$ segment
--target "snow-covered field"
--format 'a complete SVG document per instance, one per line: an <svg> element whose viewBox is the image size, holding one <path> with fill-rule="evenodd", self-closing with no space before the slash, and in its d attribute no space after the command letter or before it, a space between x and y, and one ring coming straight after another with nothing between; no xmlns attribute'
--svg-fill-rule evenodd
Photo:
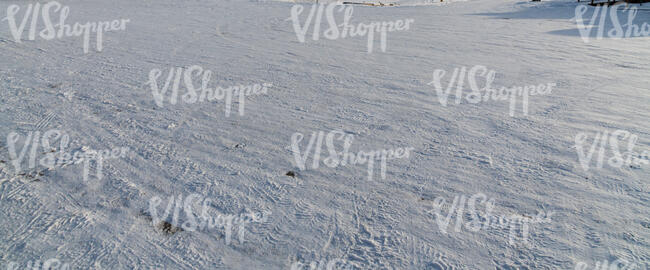
<svg viewBox="0 0 650 270"><path fill-rule="evenodd" d="M351 26L391 23L395 31L353 37L329 31L328 5L314 12L311 25L305 29L312 1L226 0L63 0L49 9L54 25L65 6L70 35L56 36L40 16L24 18L26 11L49 2L2 0L0 8L0 70L0 269L23 269L47 263L55 269L459 269L603 269L650 269L650 156L650 96L650 25L650 13L645 5L634 14L639 36L611 38L606 34L616 27L611 20L590 22L595 9L589 6L582 20L574 18L579 3L568 1L467 0L442 4L421 0L385 1L398 7L332 6L329 12L339 25L347 14ZM471 103L464 95L485 86L491 75L493 89L546 85L546 91L530 96L498 94ZM74 23L106 22L98 50L98 33L89 27L88 45L84 46L83 28ZM357 155L356 164L342 164L343 148ZM629 12L621 8L617 14L622 24L628 23ZM101 150L107 158L92 158L92 150ZM358 157L376 154L373 165ZM321 22L318 38L313 33L318 16ZM597 29L605 27L604 38L597 39ZM216 92L200 98L204 87ZM579 31L593 30L585 40ZM186 90L194 85L196 97Z"/></svg>

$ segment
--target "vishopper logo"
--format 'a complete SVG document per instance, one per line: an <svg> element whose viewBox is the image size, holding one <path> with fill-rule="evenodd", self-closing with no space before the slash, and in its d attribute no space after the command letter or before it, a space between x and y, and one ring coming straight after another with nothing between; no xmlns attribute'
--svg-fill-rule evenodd
<svg viewBox="0 0 650 270"><path fill-rule="evenodd" d="M171 85L171 92L168 98L170 104L174 105L178 102L181 83L181 78L186 90L184 94L180 97L181 101L190 104L207 101L210 102L217 100L225 100L225 111L226 117L230 116L233 98L236 96L239 104L238 111L240 116L244 116L245 102L247 96L267 94L269 88L274 86L270 83L234 86L223 88L218 86L214 88L209 87L210 80L212 76L212 71L208 70L204 70L201 66L194 65L187 68L180 67L176 68L170 68L165 81L160 89L158 81L163 72L159 69L152 69L149 74L149 79L145 84L151 87L152 94L158 107L163 107L165 97ZM200 93L198 93L199 89L194 84L195 77L201 77L201 82Z"/></svg>
<svg viewBox="0 0 650 270"><path fill-rule="evenodd" d="M59 259L53 258L41 262L40 260L32 261L30 260L23 264L18 263L13 261L8 264L6 270L17 270L21 269L40 270L40 269L47 270L66 270L71 269L69 263L62 263Z"/></svg>
<svg viewBox="0 0 650 270"><path fill-rule="evenodd" d="M635 151L636 144L638 140L638 136L625 130L617 130L611 133L607 130L596 133L590 146L586 149L584 145L589 137L586 133L580 133L575 136L575 148L577 152L579 163L585 171L589 171L596 149L598 149L596 163L597 168L602 170L606 156L606 147L608 144L612 154L607 160L607 164L614 168L620 168L624 166L634 166L638 167L643 164L647 165L650 164L650 153L645 149L641 154ZM627 151L621 154L619 144L624 141L627 140L625 146Z"/></svg>
<svg viewBox="0 0 650 270"><path fill-rule="evenodd" d="M307 262L302 262L298 261L291 264L290 270L351 270L353 266L346 261L342 259L333 259L329 260L321 259L322 260Z"/></svg>
<svg viewBox="0 0 650 270"><path fill-rule="evenodd" d="M427 85L433 85L437 94L438 99L441 105L447 107L449 96L455 84L455 103L460 104L464 97L467 102L474 104L484 101L492 100L495 101L509 101L509 115L514 118L518 97L521 97L522 111L524 115L528 115L529 107L529 96L544 95L550 94L553 88L557 85L553 83L512 87L500 87L498 90L492 87L496 74L496 72L481 65L477 65L469 69L464 66L459 68L455 68L444 91L442 80L447 75L447 71L440 69L434 70L432 81ZM463 96L465 88L464 84L467 79L471 92ZM482 77L485 82L484 87L480 88L476 77Z"/></svg>
<svg viewBox="0 0 650 270"><path fill-rule="evenodd" d="M431 0L427 0L423 2L427 5L443 6L448 5L452 3L459 2L468 2L468 0Z"/></svg>
<svg viewBox="0 0 650 270"><path fill-rule="evenodd" d="M540 210L536 216L524 215L497 216L492 214L495 204L493 198L488 199L485 194L479 193L472 196L468 199L465 195L456 195L450 207L446 206L446 199L439 197L435 198L432 204L432 208L428 213L433 214L438 227L442 233L446 234L454 212L456 212L456 223L454 228L455 232L461 232L463 228L472 232L477 232L482 229L484 230L497 229L508 229L509 244L513 245L515 242L517 230L520 232L521 239L526 245L528 242L529 224L540 223L550 223L553 212L546 213ZM470 219L467 223L462 219L467 216L465 210L466 205ZM442 208L448 208L446 216L442 212ZM483 204L484 212L477 211Z"/></svg>
<svg viewBox="0 0 650 270"><path fill-rule="evenodd" d="M215 228L224 230L226 245L231 243L234 225L238 226L237 236L240 243L244 243L244 239L246 230L246 224L267 222L270 211L264 211L257 213L245 213L238 215L224 215L220 214L213 216L209 213L213 201L209 198L204 198L201 194L192 193L183 200L183 195L174 196L170 196L162 216L158 214L158 206L162 203L162 199L157 196L151 198L149 204L149 214L151 217L152 225L162 229L168 233L174 233L180 230L193 232L196 231L211 230ZM200 214L197 216L193 210L195 205L202 205Z"/></svg>
<svg viewBox="0 0 650 270"><path fill-rule="evenodd" d="M374 170L374 165L376 160L380 160L380 171L382 179L386 179L387 162L388 160L404 158L409 158L410 152L415 148L411 147L390 149L376 150L366 152L360 151L355 154L349 151L355 137L351 134L346 134L341 130L335 130L327 133L326 137L324 131L312 132L311 137L307 145L304 154L300 149L300 145L305 136L301 133L294 133L291 138L291 145L296 165L302 170L306 170L306 161L312 149L314 150L312 158L312 168L315 169L319 168L321 160L320 160L324 139L329 156L323 160L324 164L331 168L348 165L367 164L368 180L372 182ZM343 141L343 149L341 153L336 151L335 141Z"/></svg>
<svg viewBox="0 0 650 270"><path fill-rule="evenodd" d="M634 19L636 18L638 11L637 7L627 7L622 11L627 12L627 23L622 25L618 16L619 14L619 9L624 5L615 5L610 7L606 6L596 6L588 25L584 24L583 16L589 8L585 5L578 5L575 10L575 21L579 32L584 42L588 43L593 29L596 24L596 20L599 19L596 34L596 39L600 40L603 39L606 28L606 23L608 14L613 27L607 31L607 36L613 39L617 39L635 37L646 37L650 36L650 24L644 22L640 25L634 23Z"/></svg>
<svg viewBox="0 0 650 270"><path fill-rule="evenodd" d="M89 52L91 33L95 33L96 45L96 50L100 53L103 49L103 40L104 32L126 30L126 24L131 20L125 19L109 21L87 22L83 24L78 22L73 25L69 25L65 23L70 11L70 7L61 5L58 1L52 1L44 4L38 3L28 4L21 20L16 17L21 9L20 5L10 5L7 9L7 16L3 20L8 22L11 33L14 39L17 43L21 43L24 31L28 21L30 21L29 27L28 40L35 40L37 32L39 14L42 18L43 28L38 34L44 40L60 39L64 37L78 37L83 35L83 49L85 54ZM53 13L59 15L58 24L54 24L51 19Z"/></svg>
<svg viewBox="0 0 650 270"><path fill-rule="evenodd" d="M600 261L596 261L592 269L589 264L585 262L578 262L576 265L574 270L619 270L617 269L623 270L627 270L642 269L638 268L636 263L630 262L624 259L617 259L610 264L607 260Z"/></svg>
<svg viewBox="0 0 650 270"><path fill-rule="evenodd" d="M381 52L386 52L387 40L387 33L397 31L406 31L410 29L410 24L414 22L414 19L399 20L384 22L372 22L367 24L361 23L354 25L349 24L353 14L353 7L350 5L340 5L338 11L336 12L337 3L332 3L328 4L313 4L310 11L306 19L305 23L301 25L299 16L304 12L304 5L294 5L291 10L291 17L287 19L293 21L293 27L299 42L305 43L307 32L313 22L312 40L316 41L320 39L321 31L321 23L324 15L329 27L322 33L325 38L331 40L342 38L359 36L360 37L367 36L367 53L373 52L374 41L376 32L379 36ZM342 13L344 13L342 23L338 24L335 17L335 13Z"/></svg>
<svg viewBox="0 0 650 270"><path fill-rule="evenodd" d="M128 150L126 147L107 149L99 151L84 147L73 152L66 152L70 140L69 136L60 130L54 129L43 132L42 137L40 131L30 131L22 142L22 146L20 149L17 144L21 139L21 135L15 132L11 132L7 137L7 144L12 165L13 165L17 174L21 174L23 162L29 150L28 168L34 169L38 164L51 170L58 166L62 167L74 164L84 163L83 174L83 180L88 182L89 178L91 161L94 161L96 168L96 179L101 180L103 176L103 165L105 160L121 158L125 157ZM36 163L39 145L42 146L41 158ZM54 147L55 141L59 141L59 148Z"/></svg>

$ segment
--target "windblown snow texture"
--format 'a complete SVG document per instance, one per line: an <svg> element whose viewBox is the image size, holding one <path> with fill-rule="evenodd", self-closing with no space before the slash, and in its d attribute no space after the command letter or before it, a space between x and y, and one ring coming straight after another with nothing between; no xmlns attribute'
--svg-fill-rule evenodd
<svg viewBox="0 0 650 270"><path fill-rule="evenodd" d="M576 153L574 136L582 132L592 135L603 130L626 130L639 136L637 150L650 150L649 106L650 43L647 37L582 41L575 24L575 1L534 2L479 0L427 6L424 1L398 1L399 7L355 7L352 23L414 19L410 30L388 33L386 53L376 49L368 55L366 37L298 41L290 19L293 3L280 1L146 0L60 1L70 7L68 23L131 19L124 31L106 32L102 51L83 54L81 37L15 42L6 20L0 24L0 267L55 258L75 269L290 269L294 264L343 259L354 269L574 269L577 264L623 259L647 270L650 259L650 172L647 166L582 170ZM82 164L15 173L5 138L12 132L21 134L52 129L66 131L73 149L129 147L127 156L105 162L102 180L82 181ZM509 87L556 82L552 94L531 98L528 115L508 116L508 102L461 103L442 106L430 82L433 70L483 65L498 72L494 85ZM413 146L411 158L390 161L386 178L368 181L365 166L351 166L298 170L291 149L292 134L314 132L338 130L354 135L353 151ZM213 71L211 83L225 86L273 83L267 94L247 99L244 116L238 114L236 109L226 118L223 101L157 106L147 83L151 69L167 70L194 65ZM212 200L213 213L271 212L266 222L248 223L243 243L235 235L228 245L221 230L179 231L152 225L149 202L155 196L162 198L161 210L171 195L186 197L194 192ZM528 240L511 243L506 229L456 230L455 216L444 234L431 213L435 198L445 198L447 212L455 196L479 194L495 199L494 213L504 216L554 212L549 223L531 225ZM24 8L32 1L0 1L1 18L12 3ZM635 22L649 22L650 13L639 10ZM311 6L303 1L305 17Z"/></svg>

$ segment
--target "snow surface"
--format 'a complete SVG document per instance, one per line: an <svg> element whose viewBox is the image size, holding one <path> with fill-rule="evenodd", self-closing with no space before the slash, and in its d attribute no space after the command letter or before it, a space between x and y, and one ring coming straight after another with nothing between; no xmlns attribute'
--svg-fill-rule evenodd
<svg viewBox="0 0 650 270"><path fill-rule="evenodd" d="M387 8L355 7L353 23L415 19L409 31L389 32L386 52L366 53L366 37L299 42L289 19L293 3L277 1L156 0L61 1L70 7L69 23L130 18L126 30L106 33L103 52L83 53L81 37L15 42L5 20L0 25L0 159L0 267L56 257L76 269L289 269L297 262L342 259L355 269L573 269L582 261L593 268L596 262L622 260L635 263L637 269L650 269L650 166L582 170L574 146L575 134L624 129L639 136L638 150L650 150L649 104L650 42L648 37L582 41L573 19L576 1L533 2L481 0L426 6L405 6ZM106 161L102 180L82 181L80 164L47 170L38 180L15 172L8 159L7 134L60 129L71 137L71 147L99 149L129 147L128 157ZM245 115L225 116L223 101L157 106L147 83L149 72L196 65L213 71L212 84L228 85L273 83L267 94L246 99ZM558 85L550 95L531 97L529 115L508 116L508 103L495 101L442 105L430 83L433 70L483 65L498 72L495 85L510 87L553 82ZM390 161L386 179L368 180L364 165L298 170L291 149L291 134L338 130L355 135L352 152L410 146L415 148L410 158ZM183 231L167 236L147 219L151 197L162 197L164 206L171 195L186 197L193 192L213 200L211 211L228 214L270 211L267 222L248 224L244 242L226 243L222 231ZM534 214L541 210L554 213L549 223L532 224L527 242L509 242L507 230L454 231L455 217L446 233L442 233L430 211L435 198L446 198L448 206L455 196L471 196L480 192L495 200L495 215ZM26 5L32 1L0 1L1 18L10 4ZM640 10L636 22L650 22L650 13ZM284 175L295 170L297 178Z"/></svg>

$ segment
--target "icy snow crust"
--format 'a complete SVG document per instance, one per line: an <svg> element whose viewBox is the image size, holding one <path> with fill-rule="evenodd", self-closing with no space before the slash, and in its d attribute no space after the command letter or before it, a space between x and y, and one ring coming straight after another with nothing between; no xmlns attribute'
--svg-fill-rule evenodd
<svg viewBox="0 0 650 270"><path fill-rule="evenodd" d="M299 42L289 19L293 3L262 1L91 0L61 2L71 7L70 23L130 18L126 31L106 33L103 52L83 53L79 38L14 42L5 20L0 23L0 160L0 267L56 257L76 269L289 269L297 262L306 263L342 259L355 269L572 269L581 261L593 267L596 261L623 259L647 270L650 259L650 172L648 166L582 170L574 146L576 133L623 129L639 135L638 150L650 150L649 103L650 45L648 38L606 39L583 43L574 24L575 1L528 2L480 0L433 6L383 8L359 7L354 10L353 23L415 19L410 31L389 32L386 52L366 53L366 37ZM130 148L128 156L105 163L103 180L83 182L79 165L58 167L35 179L13 172L5 139L9 133L54 129L65 130L74 148ZM274 83L268 94L247 100L245 115L224 115L224 104L211 102L157 106L146 83L150 70L197 65L213 71L212 81L224 85ZM359 166L297 170L291 150L291 134L338 130L355 135L354 152L398 146L414 146L412 157L393 161L385 179L367 180L366 168ZM556 82L553 94L531 98L529 115L509 117L507 103L497 101L441 105L430 83L433 70L483 65L498 72L495 85L510 86ZM266 222L248 224L243 244L236 237L227 245L221 230L165 233L152 225L148 212L151 197L163 198L162 208L170 197L194 193L212 199L212 213L271 212ZM455 196L479 194L495 199L495 215L534 214L540 210L554 213L549 223L531 225L528 241L509 242L507 229L455 230L455 216L443 234L430 211L435 198L445 198L448 208ZM13 3L25 7L27 1L0 1L0 12ZM649 12L638 12L637 22L649 22ZM284 175L295 170L296 178Z"/></svg>

